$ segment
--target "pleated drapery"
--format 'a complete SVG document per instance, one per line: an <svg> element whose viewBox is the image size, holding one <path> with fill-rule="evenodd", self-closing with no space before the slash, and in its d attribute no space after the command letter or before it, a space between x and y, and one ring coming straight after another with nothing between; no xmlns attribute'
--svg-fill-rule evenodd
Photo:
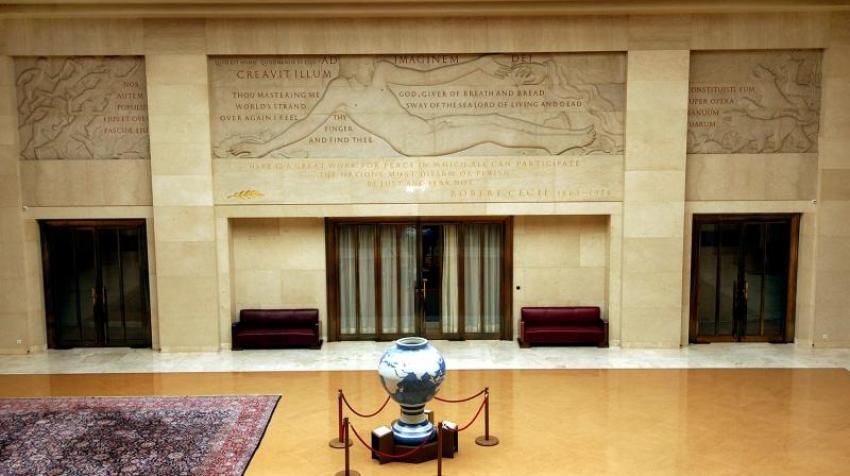
<svg viewBox="0 0 850 476"><path fill-rule="evenodd" d="M418 227L414 224L347 224L336 227L339 282L338 290L340 330L342 337L414 335L417 331L417 288L421 285L418 266ZM428 225L440 227L439 280L439 307L440 333L445 336L498 334L501 328L502 264L504 229L502 223L465 223L459 224Z"/></svg>

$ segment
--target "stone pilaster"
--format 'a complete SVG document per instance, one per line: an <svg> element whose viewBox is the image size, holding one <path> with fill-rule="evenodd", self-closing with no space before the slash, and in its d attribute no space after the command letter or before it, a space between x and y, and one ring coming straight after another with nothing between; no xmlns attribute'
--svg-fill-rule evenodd
<svg viewBox="0 0 850 476"><path fill-rule="evenodd" d="M689 55L688 50L657 50L653 51L630 51L628 57L624 204L623 213L621 346L656 347L675 347L680 345L682 297L684 213Z"/></svg>
<svg viewBox="0 0 850 476"><path fill-rule="evenodd" d="M219 317L216 236L216 227L213 200L207 84L207 60L204 54L147 54L146 60L149 109L154 226L160 346L163 351L213 351L219 349Z"/></svg>
<svg viewBox="0 0 850 476"><path fill-rule="evenodd" d="M0 330L0 353L26 353L30 344L28 324L28 296L25 235L22 207L19 164L17 148L17 122L14 77L14 66L12 58L7 56L0 56Z"/></svg>
<svg viewBox="0 0 850 476"><path fill-rule="evenodd" d="M822 88L821 128L819 142L819 175L815 253L814 319L812 341L815 346L843 347L850 346L850 284L850 133L850 47L850 16L837 17L833 26L834 44L824 50Z"/></svg>

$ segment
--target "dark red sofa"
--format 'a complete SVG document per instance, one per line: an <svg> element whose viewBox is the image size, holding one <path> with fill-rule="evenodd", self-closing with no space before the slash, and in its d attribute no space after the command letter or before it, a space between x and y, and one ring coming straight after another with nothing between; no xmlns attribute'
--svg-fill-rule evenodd
<svg viewBox="0 0 850 476"><path fill-rule="evenodd" d="M519 346L525 348L538 344L594 344L600 347L608 347L608 324L600 318L600 307L581 306L579 307L522 307L521 312L521 317L519 325Z"/></svg>
<svg viewBox="0 0 850 476"><path fill-rule="evenodd" d="M321 348L323 342L320 338L319 316L318 309L241 309L239 322L234 323L232 327L232 349L237 350L251 348L271 348L298 347Z"/></svg>

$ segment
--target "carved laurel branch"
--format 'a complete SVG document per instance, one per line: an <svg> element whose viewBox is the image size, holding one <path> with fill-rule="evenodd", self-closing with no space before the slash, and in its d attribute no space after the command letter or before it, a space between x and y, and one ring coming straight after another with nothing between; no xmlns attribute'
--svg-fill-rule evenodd
<svg viewBox="0 0 850 476"><path fill-rule="evenodd" d="M234 193L227 196L228 199L234 199L247 200L259 198L264 196L265 194L260 191L252 189L246 189Z"/></svg>

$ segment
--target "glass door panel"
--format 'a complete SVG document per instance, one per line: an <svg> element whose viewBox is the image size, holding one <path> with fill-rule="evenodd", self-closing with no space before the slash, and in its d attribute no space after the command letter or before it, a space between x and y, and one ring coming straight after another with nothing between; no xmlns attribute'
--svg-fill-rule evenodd
<svg viewBox="0 0 850 476"><path fill-rule="evenodd" d="M700 297L705 295L705 299L701 300L698 312L698 326L697 330L700 335L716 335L717 323L716 323L718 303L717 301L718 293L717 283L718 279L718 249L719 245L718 234L718 228L716 224L704 224L700 227L696 227L694 233L698 234L699 244L699 254L701 266L697 270L698 287L696 291Z"/></svg>
<svg viewBox="0 0 850 476"><path fill-rule="evenodd" d="M482 232L480 224L465 224L463 228L463 247L464 295L463 299L464 309L463 316L465 333L477 333L481 331L483 303L482 280Z"/></svg>
<svg viewBox="0 0 850 476"><path fill-rule="evenodd" d="M358 330L357 305L358 288L357 283L357 269L355 236L356 228L352 226L342 226L337 231L338 250L337 254L339 283L339 311L340 333L347 336L355 336Z"/></svg>
<svg viewBox="0 0 850 476"><path fill-rule="evenodd" d="M65 346L91 346L98 345L102 338L102 332L97 323L95 314L99 309L98 305L100 300L97 270L97 259L95 251L95 240L94 231L90 229L73 230L73 242L75 261L75 268L72 277L76 282L76 290L79 296L79 326L80 332L79 339L65 339Z"/></svg>
<svg viewBox="0 0 850 476"><path fill-rule="evenodd" d="M738 271L740 228L738 224L721 224L719 228L720 232L718 276L717 291L718 313L716 321L715 336L733 336L735 317L738 311L737 302L738 294L737 290L739 281Z"/></svg>
<svg viewBox="0 0 850 476"><path fill-rule="evenodd" d="M105 332L105 343L108 344L126 341L122 293L123 286L118 235L118 230L112 229L98 230L98 243L101 277L102 283L100 288L102 309L100 313L103 317Z"/></svg>
<svg viewBox="0 0 850 476"><path fill-rule="evenodd" d="M692 282L692 341L765 341L778 342L787 340L788 301L792 244L796 239L792 232L795 217L780 219L772 217L755 217L720 219L695 218Z"/></svg>
<svg viewBox="0 0 850 476"><path fill-rule="evenodd" d="M412 225L379 225L380 258L381 268L380 278L381 314L381 333L387 335L410 334L415 333L416 311L415 305L417 280L416 261L416 227Z"/></svg>
<svg viewBox="0 0 850 476"><path fill-rule="evenodd" d="M108 222L80 225L64 222L60 225L46 224L42 226L42 237L46 251L44 255L44 271L50 347L63 348L82 346L150 346L150 330L145 246L144 224L113 225Z"/></svg>
<svg viewBox="0 0 850 476"><path fill-rule="evenodd" d="M762 335L773 336L784 335L786 320L788 296L788 263L790 252L790 232L788 223L768 223L766 227L766 237L763 290L763 308Z"/></svg>
<svg viewBox="0 0 850 476"><path fill-rule="evenodd" d="M421 264L420 293L421 291L424 337L432 339L439 338L442 334L442 292L443 287L442 278L443 256L443 225L422 225L420 229L421 251Z"/></svg>
<svg viewBox="0 0 850 476"><path fill-rule="evenodd" d="M375 270L376 260L376 226L356 226L357 260L357 283L358 327L361 334L375 335L376 311L376 274Z"/></svg>
<svg viewBox="0 0 850 476"><path fill-rule="evenodd" d="M460 295L459 238L459 227L455 224L442 225L442 274L441 283L440 304L442 323L442 332L444 336L456 337L460 335L459 319L460 315L459 302Z"/></svg>
<svg viewBox="0 0 850 476"><path fill-rule="evenodd" d="M468 334L493 334L499 332L502 311L501 302L503 227L498 224L480 223L463 225L464 315L464 331Z"/></svg>
<svg viewBox="0 0 850 476"><path fill-rule="evenodd" d="M741 264L743 279L743 284L741 288L743 309L741 313L741 320L738 335L755 336L762 336L761 320L763 301L762 288L765 252L764 233L765 224L751 223L743 224L743 237L742 241L743 255Z"/></svg>
<svg viewBox="0 0 850 476"><path fill-rule="evenodd" d="M147 345L148 338L151 334L148 319L149 314L148 299L146 240L145 235L140 228L127 228L118 230L119 238L121 285L122 284L124 334L126 341L132 345Z"/></svg>
<svg viewBox="0 0 850 476"><path fill-rule="evenodd" d="M419 335L433 339L476 337L481 338L496 338L500 336L503 309L502 298L504 223L465 224L449 223L336 223L334 227L337 291L336 316L332 316L332 322L338 321L340 339L393 339L406 335Z"/></svg>
<svg viewBox="0 0 850 476"><path fill-rule="evenodd" d="M500 328L500 322L502 311L501 301L502 295L502 246L504 239L502 226L491 224L484 224L483 229L482 249L483 271L482 280L484 284L483 289L483 332L487 334L499 333Z"/></svg>

